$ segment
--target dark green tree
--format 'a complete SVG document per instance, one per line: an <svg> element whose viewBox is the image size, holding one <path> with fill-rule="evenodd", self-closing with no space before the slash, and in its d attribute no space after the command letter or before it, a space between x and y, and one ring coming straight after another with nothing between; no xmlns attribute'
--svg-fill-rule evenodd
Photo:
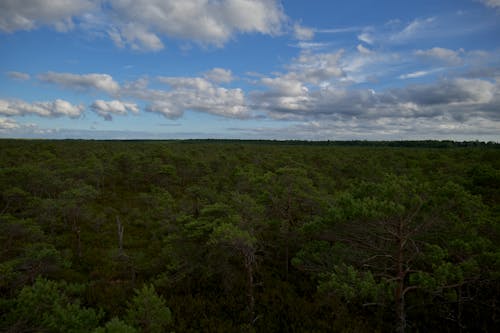
<svg viewBox="0 0 500 333"><path fill-rule="evenodd" d="M403 332L407 326L407 295L413 291L435 300L439 297L446 297L457 300L456 294L463 286L480 278L477 256L488 241L478 235L477 230L484 221L482 214L484 208L479 198L471 195L462 188L451 183L439 187L404 177L389 176L380 183L361 183L337 197L328 217L323 220L316 232L316 242L294 260L296 266L313 270L320 273L320 289L331 292L349 301L356 301L366 305L391 305L394 310L398 332ZM333 260L326 258L315 251L328 251ZM308 228L316 228L311 224Z"/></svg>
<svg viewBox="0 0 500 333"><path fill-rule="evenodd" d="M126 322L135 327L139 327L141 332L148 333L164 332L168 326L172 321L172 315L170 310L166 305L163 297L159 296L152 285L145 285L140 289L135 290L135 295L129 305L126 315Z"/></svg>
<svg viewBox="0 0 500 333"><path fill-rule="evenodd" d="M97 327L103 313L90 308L81 307L79 299L76 295L81 293L84 286L73 284L69 284L38 278L32 286L25 286L14 301L10 310L6 316L6 322L9 326L6 331L15 332L23 332L32 331L41 332L45 331L54 332L88 332Z"/></svg>

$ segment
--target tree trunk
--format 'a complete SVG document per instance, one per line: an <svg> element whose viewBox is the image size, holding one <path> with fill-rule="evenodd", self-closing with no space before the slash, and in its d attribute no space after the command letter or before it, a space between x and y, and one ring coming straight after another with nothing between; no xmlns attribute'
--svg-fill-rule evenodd
<svg viewBox="0 0 500 333"><path fill-rule="evenodd" d="M253 325L254 320L255 316L255 307L254 288L253 267L253 263L247 261L246 265L247 277L247 291L249 319L249 325Z"/></svg>
<svg viewBox="0 0 500 333"><path fill-rule="evenodd" d="M118 231L119 252L119 254L120 258L123 254L123 238L124 228L118 216L116 216L117 227Z"/></svg>

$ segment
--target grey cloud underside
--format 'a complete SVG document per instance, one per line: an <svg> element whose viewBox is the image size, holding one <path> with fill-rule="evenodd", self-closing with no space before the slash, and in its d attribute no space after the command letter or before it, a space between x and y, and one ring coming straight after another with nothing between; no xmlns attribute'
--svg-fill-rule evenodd
<svg viewBox="0 0 500 333"><path fill-rule="evenodd" d="M74 26L73 17L81 14L94 8L97 1L89 0L60 0L56 1L50 0L2 0L0 3L0 31L11 32L18 30L31 30L42 24L46 24L54 26L57 31L66 31L70 29Z"/></svg>
<svg viewBox="0 0 500 333"><path fill-rule="evenodd" d="M122 94L140 99L147 102L146 111L158 113L168 118L179 118L186 110L198 111L231 118L249 118L249 111L246 105L244 93L241 89L230 89L219 86L216 83L205 78L197 77L159 77L158 81L164 83L170 89L166 90L154 89L147 88L147 82L140 81L126 85L122 91ZM215 81L220 80L218 76Z"/></svg>
<svg viewBox="0 0 500 333"><path fill-rule="evenodd" d="M279 90L270 91L254 92L249 95L254 108L267 111L271 117L282 119L290 119L303 120L347 118L354 117L361 119L375 119L383 117L396 118L435 118L446 115L458 121L463 121L473 117L480 117L497 121L500 116L500 91L499 84L484 80L474 79L451 79L442 80L432 84L408 86L404 88L394 89L378 93L368 90L352 90L327 87L310 91L304 90L302 94L287 94Z"/></svg>
<svg viewBox="0 0 500 333"><path fill-rule="evenodd" d="M111 121L114 114L115 115L127 115L129 112L138 114L139 110L137 104L133 103L124 102L117 100L105 101L101 100L97 100L92 103L91 108L95 113L102 117L106 120Z"/></svg>

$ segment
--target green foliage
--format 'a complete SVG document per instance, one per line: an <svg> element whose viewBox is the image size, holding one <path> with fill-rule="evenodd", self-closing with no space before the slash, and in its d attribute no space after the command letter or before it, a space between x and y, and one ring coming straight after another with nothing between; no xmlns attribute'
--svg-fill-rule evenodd
<svg viewBox="0 0 500 333"><path fill-rule="evenodd" d="M496 330L496 319L500 317L500 203L499 199L500 151L497 144L473 142L293 142L188 140L184 141L60 141L0 140L0 331L45 331L126 332L130 331L227 332L381 332L394 331L396 309L403 303L408 331L454 331L487 332Z"/></svg>
<svg viewBox="0 0 500 333"><path fill-rule="evenodd" d="M95 329L92 333L135 333L138 331L133 327L126 324L126 323L115 317L106 323L104 327L100 327Z"/></svg>
<svg viewBox="0 0 500 333"><path fill-rule="evenodd" d="M157 294L153 286L149 285L145 285L140 289L135 291L135 295L129 305L126 315L126 321L133 326L140 328L141 332L153 333L158 332L165 332L165 328L172 322L172 315L170 309L165 304L165 300Z"/></svg>
<svg viewBox="0 0 500 333"><path fill-rule="evenodd" d="M386 281L376 281L373 275L370 271L360 271L351 266L335 266L330 274L326 274L320 277L320 282L318 287L320 292L332 293L347 302L374 303L382 303L391 297L392 293L390 284Z"/></svg>
<svg viewBox="0 0 500 333"><path fill-rule="evenodd" d="M41 331L45 330L53 332L87 332L97 327L99 321L102 317L102 313L91 309L82 307L79 302L78 298L74 298L72 294L81 287L77 285L69 285L63 282L60 283L39 278L35 282L32 286L24 287L16 299L12 309L7 315L7 322L14 328L24 330L30 330Z"/></svg>

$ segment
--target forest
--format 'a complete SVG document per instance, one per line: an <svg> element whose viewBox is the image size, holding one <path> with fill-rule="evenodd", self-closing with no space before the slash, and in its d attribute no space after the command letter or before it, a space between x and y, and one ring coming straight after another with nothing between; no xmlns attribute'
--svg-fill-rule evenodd
<svg viewBox="0 0 500 333"><path fill-rule="evenodd" d="M500 320L500 144L469 142L333 142L218 141L214 140L166 141L2 140L0 147L0 332L92 332L96 333L175 332L495 332Z"/></svg>

